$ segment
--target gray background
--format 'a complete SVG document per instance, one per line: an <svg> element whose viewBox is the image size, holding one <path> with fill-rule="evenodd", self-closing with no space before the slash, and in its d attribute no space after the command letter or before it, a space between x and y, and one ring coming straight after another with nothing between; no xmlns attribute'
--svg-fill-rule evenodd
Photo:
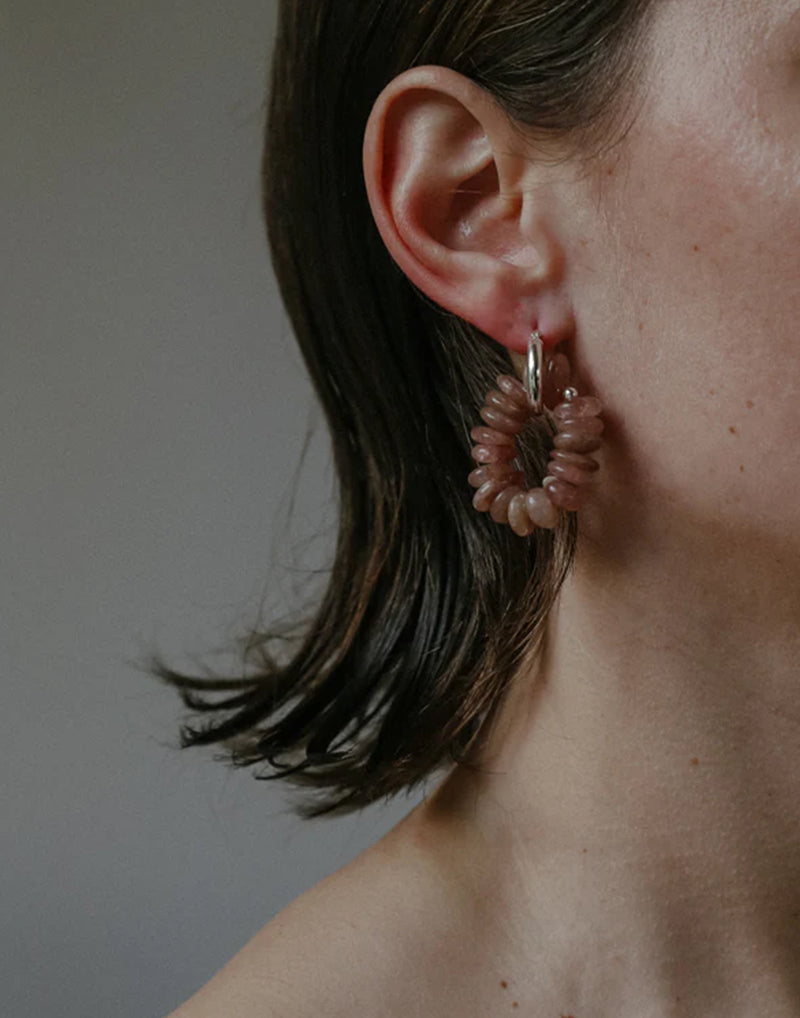
<svg viewBox="0 0 800 1018"><path fill-rule="evenodd" d="M177 695L127 664L152 644L176 667L192 670L202 660L227 668L234 659L210 654L263 608L268 619L303 589L304 571L329 563L335 520L328 437L277 293L261 219L258 168L274 2L17 0L0 17L1 120L0 424L3 438L0 645L2 655L0 1013L13 1018L161 1017L187 999L286 904L375 841L414 806L419 797L401 797L351 818L303 822L288 811L287 790L213 760L214 749L173 749L184 712ZM292 508L291 494L308 424L315 427Z"/></svg>

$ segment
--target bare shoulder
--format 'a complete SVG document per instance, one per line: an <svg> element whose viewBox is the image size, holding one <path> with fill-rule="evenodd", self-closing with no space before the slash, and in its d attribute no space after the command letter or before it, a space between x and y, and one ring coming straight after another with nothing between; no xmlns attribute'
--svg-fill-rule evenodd
<svg viewBox="0 0 800 1018"><path fill-rule="evenodd" d="M451 889L426 854L409 815L374 845L298 897L268 922L204 987L166 1018L311 1018L323 1013L328 1018L413 1015L442 982L444 972L458 964L456 937L458 922Z"/></svg>

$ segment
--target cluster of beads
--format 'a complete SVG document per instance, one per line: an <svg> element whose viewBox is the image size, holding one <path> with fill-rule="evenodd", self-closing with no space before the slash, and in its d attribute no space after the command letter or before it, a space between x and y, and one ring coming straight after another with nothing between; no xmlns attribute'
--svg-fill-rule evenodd
<svg viewBox="0 0 800 1018"><path fill-rule="evenodd" d="M600 400L591 396L579 396L576 389L568 385L569 363L563 354L556 354L548 366L548 376L544 386L544 405L560 394L562 399L552 410L557 429L543 485L526 491L524 472L515 465L518 456L516 437L533 414L526 390L515 376L499 375L496 379L498 388L490 391L479 414L487 426L473 428L469 435L476 442L471 455L479 466L469 476L470 486L477 488L472 503L477 511L488 512L496 523L508 523L518 536L527 536L537 528L551 529L558 525L560 516L559 509L576 512L588 500L591 490L589 483L599 467L597 461L587 454L598 449L602 443L603 422L598 416L603 409Z"/></svg>

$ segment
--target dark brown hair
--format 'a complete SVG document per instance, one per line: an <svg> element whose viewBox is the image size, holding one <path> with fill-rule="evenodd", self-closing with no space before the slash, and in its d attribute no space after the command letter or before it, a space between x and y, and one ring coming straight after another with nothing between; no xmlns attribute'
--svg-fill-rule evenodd
<svg viewBox="0 0 800 1018"><path fill-rule="evenodd" d="M526 138L553 137L574 141L577 152L618 140L632 110L651 0L281 0L272 62L263 163L263 201L274 270L304 360L329 425L338 486L338 540L327 586L307 618L290 617L236 640L245 669L237 678L180 675L152 654L146 670L178 689L185 705L199 715L217 715L198 727L181 726L181 747L222 743L224 759L238 768L268 762L257 779L285 778L293 784L331 793L292 803L300 818L346 813L412 788L442 766L459 759L480 743L519 663L539 646L547 616L573 559L577 523L570 512L556 531L538 530L526 540L472 508L470 430L496 374L515 372L505 348L466 322L438 307L411 283L388 254L371 214L363 178L362 145L368 115L382 88L400 72L418 64L442 64L462 73L489 91ZM527 429L518 442L527 478L542 476L552 429L547 421ZM216 703L197 695L225 692Z"/></svg>

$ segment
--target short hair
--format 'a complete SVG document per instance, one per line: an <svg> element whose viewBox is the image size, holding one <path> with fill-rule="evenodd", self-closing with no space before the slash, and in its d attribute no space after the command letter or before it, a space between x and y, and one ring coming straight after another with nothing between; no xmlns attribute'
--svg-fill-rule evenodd
<svg viewBox="0 0 800 1018"><path fill-rule="evenodd" d="M545 622L574 558L578 523L566 512L556 530L538 529L526 540L474 510L466 477L472 468L469 430L497 374L514 371L507 351L476 328L433 303L399 269L385 247L369 207L361 164L364 130L376 98L394 77L411 66L438 63L460 72L487 90L527 140L555 137L573 142L578 152L613 144L632 121L649 0L280 0L272 61L262 170L264 209L273 267L295 335L330 431L338 494L338 537L327 586L305 616L287 615L264 631L251 631L236 641L244 668L241 677L181 675L152 654L146 670L178 690L186 706L206 719L199 727L181 726L181 747L220 744L232 766L268 765L253 775L262 781L280 778L310 791L291 805L302 819L350 812L413 787L479 745L519 665L541 644ZM528 476L543 476L552 430L544 418L519 437L520 459ZM225 693L216 703L198 694Z"/></svg>

